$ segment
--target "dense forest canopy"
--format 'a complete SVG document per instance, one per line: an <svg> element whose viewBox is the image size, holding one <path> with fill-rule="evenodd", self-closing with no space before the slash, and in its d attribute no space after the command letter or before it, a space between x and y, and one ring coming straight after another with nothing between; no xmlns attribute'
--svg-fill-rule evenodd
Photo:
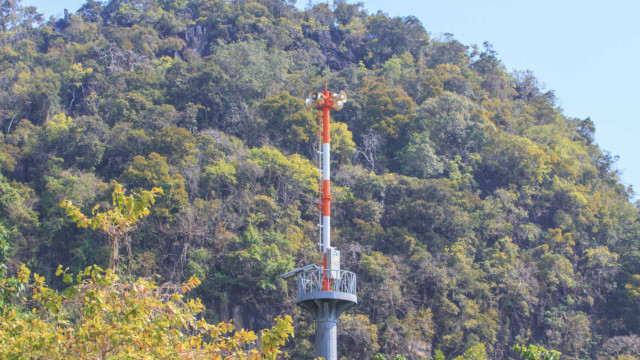
<svg viewBox="0 0 640 360"><path fill-rule="evenodd" d="M340 320L340 359L370 359L376 354L403 354L409 359L459 356L480 347L492 359L516 358L512 345L533 343L561 351L566 359L638 357L640 349L640 205L631 203L633 192L621 184L611 155L595 144L593 121L563 116L551 91L544 91L531 71L508 72L489 43L466 46L449 34L433 39L416 17L391 17L342 0L313 4L303 11L294 6L295 0L89 0L76 12L48 20L16 0L0 1L0 224L7 229L0 242L0 260L14 275L22 262L63 288L54 275L60 263L75 272L93 264L108 267L111 245L103 233L76 227L58 204L66 199L86 214L97 204L109 204L113 179L135 193L158 186L163 194L130 235L130 256L123 252L119 265L126 277L154 276L179 284L194 275L204 279L195 293L207 308L206 316L211 322L232 320L237 328L269 328L274 317L292 313L297 337L286 348L294 360L313 357L313 318L295 307L295 288L277 275L319 260L317 248L317 170L313 162L317 144L317 113L304 107L304 97L312 89L346 90L350 98L343 111L333 113L333 240L343 255L343 267L359 275L359 306Z"/></svg>

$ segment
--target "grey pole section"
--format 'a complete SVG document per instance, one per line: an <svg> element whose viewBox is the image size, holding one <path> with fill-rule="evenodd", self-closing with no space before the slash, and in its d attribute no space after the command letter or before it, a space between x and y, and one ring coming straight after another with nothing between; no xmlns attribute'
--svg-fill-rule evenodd
<svg viewBox="0 0 640 360"><path fill-rule="evenodd" d="M316 357L322 357L328 360L337 360L337 321L341 314L348 308L354 305L351 301L339 300L316 300L316 329L315 348Z"/></svg>
<svg viewBox="0 0 640 360"><path fill-rule="evenodd" d="M316 357L322 357L326 359L337 359L337 317L331 315L335 315L333 309L329 309L330 303L324 302L320 305L324 308L316 318L316 336L315 341Z"/></svg>

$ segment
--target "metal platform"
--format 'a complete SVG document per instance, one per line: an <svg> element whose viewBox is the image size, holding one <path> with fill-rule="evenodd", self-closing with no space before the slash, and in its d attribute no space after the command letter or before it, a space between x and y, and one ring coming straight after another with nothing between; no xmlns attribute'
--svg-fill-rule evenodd
<svg viewBox="0 0 640 360"><path fill-rule="evenodd" d="M297 276L297 302L299 305L303 302L324 299L331 300L331 299L348 301L357 304L357 280L356 276L353 272L341 270L330 270L318 269L301 272Z"/></svg>

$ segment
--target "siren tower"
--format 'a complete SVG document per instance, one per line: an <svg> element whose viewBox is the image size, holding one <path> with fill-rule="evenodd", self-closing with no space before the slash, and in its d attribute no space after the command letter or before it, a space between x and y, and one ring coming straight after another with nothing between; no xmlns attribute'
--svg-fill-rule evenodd
<svg viewBox="0 0 640 360"><path fill-rule="evenodd" d="M325 92L312 91L305 103L308 108L319 108L319 135L321 147L318 153L319 183L319 247L322 254L322 261L319 266L312 264L280 276L286 279L297 276L297 305L309 311L316 317L315 357L321 357L327 360L337 360L337 320L343 312L357 303L356 288L356 274L340 269L340 252L335 248L331 246L331 234L330 207L331 203L330 184L330 112L333 108L338 111L342 109L347 99L345 92L335 93L329 92L325 86Z"/></svg>

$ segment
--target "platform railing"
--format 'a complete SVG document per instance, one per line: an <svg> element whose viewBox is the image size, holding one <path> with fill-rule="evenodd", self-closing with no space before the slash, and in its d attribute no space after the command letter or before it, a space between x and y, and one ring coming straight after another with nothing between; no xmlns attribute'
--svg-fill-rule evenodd
<svg viewBox="0 0 640 360"><path fill-rule="evenodd" d="M298 296L299 298L307 294L324 291L339 292L355 295L357 290L356 285L356 276L353 272L342 270L332 270L319 269L301 272L297 276Z"/></svg>

